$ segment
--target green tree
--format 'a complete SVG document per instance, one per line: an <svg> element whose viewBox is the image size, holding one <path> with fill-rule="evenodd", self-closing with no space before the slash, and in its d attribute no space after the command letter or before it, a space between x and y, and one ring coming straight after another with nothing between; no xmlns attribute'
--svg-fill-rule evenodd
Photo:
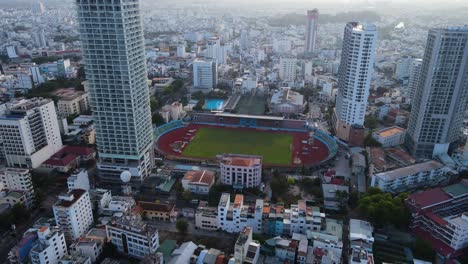
<svg viewBox="0 0 468 264"><path fill-rule="evenodd" d="M152 115L152 123L156 125L157 126L163 125L165 123L164 119L160 113L157 112Z"/></svg>
<svg viewBox="0 0 468 264"><path fill-rule="evenodd" d="M272 180L271 178L270 184L272 195L272 200L275 202L279 201L278 200L281 196L282 195L287 193L289 189L289 184L288 179L289 178L284 175L273 175Z"/></svg>
<svg viewBox="0 0 468 264"><path fill-rule="evenodd" d="M24 204L17 203L12 207L11 212L11 213L13 221L15 224L22 223L30 218L30 212L26 207Z"/></svg>
<svg viewBox="0 0 468 264"><path fill-rule="evenodd" d="M404 205L404 201L407 197L407 193L402 193L394 197L389 193L385 193L381 190L372 186L361 198L358 203L358 207L359 211L373 223L376 227L380 228L387 224L391 224L403 228L409 224L410 214Z"/></svg>
<svg viewBox="0 0 468 264"><path fill-rule="evenodd" d="M232 188L229 185L217 184L213 186L210 189L208 196L208 204L211 206L217 206L219 203L220 198L222 193L226 192L230 192Z"/></svg>
<svg viewBox="0 0 468 264"><path fill-rule="evenodd" d="M188 223L187 221L183 219L178 219L180 220L177 220L176 224L176 228L178 231L179 232L183 234L186 234L188 229Z"/></svg>
<svg viewBox="0 0 468 264"><path fill-rule="evenodd" d="M364 142L364 146L375 147L381 147L382 145L382 144L372 137L372 133L370 133L365 137Z"/></svg>
<svg viewBox="0 0 468 264"><path fill-rule="evenodd" d="M369 115L365 117L365 119L364 126L372 130L376 128L379 124L379 123L378 119L375 116Z"/></svg>
<svg viewBox="0 0 468 264"><path fill-rule="evenodd" d="M193 197L192 193L188 190L184 190L182 194L182 198L187 201L191 201Z"/></svg>
<svg viewBox="0 0 468 264"><path fill-rule="evenodd" d="M155 112L158 108L159 107L159 103L157 99L155 97L151 97L150 100L150 104L151 112Z"/></svg>
<svg viewBox="0 0 468 264"><path fill-rule="evenodd" d="M415 258L424 260L429 262L433 262L435 258L435 254L436 255L431 242L427 240L424 240L420 238L416 238L413 248L413 253Z"/></svg>

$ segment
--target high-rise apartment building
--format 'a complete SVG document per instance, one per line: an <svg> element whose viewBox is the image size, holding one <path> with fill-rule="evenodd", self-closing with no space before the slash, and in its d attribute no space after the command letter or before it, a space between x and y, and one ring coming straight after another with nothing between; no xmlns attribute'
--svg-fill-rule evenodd
<svg viewBox="0 0 468 264"><path fill-rule="evenodd" d="M70 243L76 239L82 236L87 232L94 222L90 197L87 191L80 189L74 189L65 194L60 195L58 201L53 206L53 210L56 223L65 235L66 240Z"/></svg>
<svg viewBox="0 0 468 264"><path fill-rule="evenodd" d="M54 103L51 99L35 98L31 99L26 99L9 103L0 109L0 136L3 142L3 146L1 150L8 166L14 167L33 168L37 168L46 160L62 148L62 142L56 113Z"/></svg>
<svg viewBox="0 0 468 264"><path fill-rule="evenodd" d="M209 39L207 43L206 52L206 57L209 58L214 59L217 63L218 64L226 64L227 54L226 47L225 45L221 43L220 38L216 37L212 37L214 38Z"/></svg>
<svg viewBox="0 0 468 264"><path fill-rule="evenodd" d="M140 182L149 174L154 162L152 157L153 147L153 141L151 115L144 44L143 29L141 19L139 0L110 0L104 1L76 0L82 47L91 105L95 122L96 139L100 159L98 163L100 181L111 182L119 181L119 176L123 170L131 173L133 182Z"/></svg>
<svg viewBox="0 0 468 264"><path fill-rule="evenodd" d="M279 73L279 78L284 81L293 82L295 81L296 77L296 65L297 61L296 57L290 56L284 56L280 58Z"/></svg>
<svg viewBox="0 0 468 264"><path fill-rule="evenodd" d="M215 60L211 59L205 59L197 58L193 63L193 86L197 89L204 90L208 92L216 88L217 84L218 75L217 68L217 64Z"/></svg>
<svg viewBox="0 0 468 264"><path fill-rule="evenodd" d="M426 47L422 63L420 76L412 105L412 109L408 125L406 140L406 145L412 154L419 157L430 157L435 154L446 153L450 144L460 138L463 121L463 115L467 107L468 89L468 26L460 27L437 28L429 30Z"/></svg>
<svg viewBox="0 0 468 264"><path fill-rule="evenodd" d="M411 102L414 98L416 90L419 80L420 73L421 71L422 59L412 59L412 60L409 67L409 78L407 90L407 97Z"/></svg>
<svg viewBox="0 0 468 264"><path fill-rule="evenodd" d="M377 30L375 25L369 24L362 24L358 22L349 22L345 27L343 41L343 45L340 65L338 75L338 93L336 101L335 116L335 130L338 137L353 144L359 145L363 137L362 128L363 128L373 68L376 44L377 40Z"/></svg>
<svg viewBox="0 0 468 264"><path fill-rule="evenodd" d="M316 51L317 47L317 40L318 22L319 12L316 8L312 10L308 10L307 13L306 35L306 43L305 47L307 52L312 52Z"/></svg>

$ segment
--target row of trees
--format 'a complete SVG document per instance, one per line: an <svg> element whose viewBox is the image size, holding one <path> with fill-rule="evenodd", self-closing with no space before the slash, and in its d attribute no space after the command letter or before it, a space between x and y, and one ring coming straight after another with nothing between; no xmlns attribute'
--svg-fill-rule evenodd
<svg viewBox="0 0 468 264"><path fill-rule="evenodd" d="M393 225L400 228L403 228L408 226L410 219L410 214L404 204L404 200L409 196L406 192L393 197L390 193L384 193L381 189L374 187L370 187L366 193L361 198L358 203L358 208L362 215L371 221L376 227L381 228L389 224Z"/></svg>

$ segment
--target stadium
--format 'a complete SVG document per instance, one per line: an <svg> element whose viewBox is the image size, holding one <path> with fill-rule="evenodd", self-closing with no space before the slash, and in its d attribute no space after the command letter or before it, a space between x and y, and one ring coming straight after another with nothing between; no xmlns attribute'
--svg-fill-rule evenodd
<svg viewBox="0 0 468 264"><path fill-rule="evenodd" d="M281 117L244 115L225 113L197 113L182 121L174 121L159 127L155 129L156 145L156 151L167 159L178 160L216 163L217 155L228 153L239 154L258 155L263 157L264 167L313 167L324 163L330 160L336 155L338 147L335 140L331 136L302 120L292 120Z"/></svg>

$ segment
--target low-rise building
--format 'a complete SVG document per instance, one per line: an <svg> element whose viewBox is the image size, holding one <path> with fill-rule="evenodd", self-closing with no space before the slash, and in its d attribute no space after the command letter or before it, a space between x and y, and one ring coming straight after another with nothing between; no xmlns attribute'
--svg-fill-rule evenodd
<svg viewBox="0 0 468 264"><path fill-rule="evenodd" d="M394 126L386 128L373 132L372 137L384 147L391 147L400 145L404 143L405 133L406 133L405 129L402 128L397 126Z"/></svg>
<svg viewBox="0 0 468 264"><path fill-rule="evenodd" d="M30 257L31 263L36 264L57 264L61 258L67 254L67 246L65 241L65 237L64 233L59 230L50 228L46 226L42 226L37 232L38 238L34 243L33 247L30 251Z"/></svg>
<svg viewBox="0 0 468 264"><path fill-rule="evenodd" d="M278 237L274 239L276 243L275 248L275 257L279 259L281 261L291 263L296 263L296 256L299 243L298 241L290 239L287 239Z"/></svg>
<svg viewBox="0 0 468 264"><path fill-rule="evenodd" d="M141 260L148 254L154 254L159 247L159 235L158 230L148 225L137 215L129 214L119 218L115 217L106 225L107 235L110 242L116 246L118 251Z"/></svg>
<svg viewBox="0 0 468 264"><path fill-rule="evenodd" d="M232 185L236 188L252 188L260 186L261 182L262 170L262 157L258 156L246 155L226 154L221 157L220 165L221 173L221 183L228 185Z"/></svg>
<svg viewBox="0 0 468 264"><path fill-rule="evenodd" d="M444 187L438 187L421 192L410 194L405 203L410 212L412 217L410 227L415 234L425 240L429 240L437 253L447 259L454 258L463 254L463 249L468 242L468 180L464 180L459 183Z"/></svg>
<svg viewBox="0 0 468 264"><path fill-rule="evenodd" d="M58 264L91 264L92 262L90 258L90 257L85 256L78 254L73 254L71 255L66 255L61 258L58 262Z"/></svg>
<svg viewBox="0 0 468 264"><path fill-rule="evenodd" d="M348 194L349 192L349 187L344 185L330 184L322 184L322 188L324 200L324 208L330 210L341 210L342 206L346 206L347 202L347 199L343 200L338 194L341 193L339 192Z"/></svg>
<svg viewBox="0 0 468 264"><path fill-rule="evenodd" d="M349 234L350 248L353 249L364 250L365 252L372 253L373 251L373 246L374 240L373 233L373 229L372 225L368 222L362 220L354 219L350 219L349 230ZM354 257L354 252L350 254Z"/></svg>
<svg viewBox="0 0 468 264"><path fill-rule="evenodd" d="M139 201L138 204L139 208L141 208L143 218L150 220L168 221L173 222L175 221L177 217L177 213L175 209L176 208L174 203L170 202L165 203L153 202Z"/></svg>
<svg viewBox="0 0 468 264"><path fill-rule="evenodd" d="M15 206L16 204L20 204L25 206L26 208L30 208L31 204L27 202L29 201L27 199L26 192L24 191L16 191L5 189L1 190L0 191L0 204L7 204L11 207Z"/></svg>
<svg viewBox="0 0 468 264"><path fill-rule="evenodd" d="M233 203L230 202L230 193L222 193L220 201L218 207L218 229L226 231L230 233L234 233L241 232L245 226L251 227L254 233L260 233L262 229L262 216L263 200L257 199L255 204L244 204L244 196L239 194L236 195Z"/></svg>
<svg viewBox="0 0 468 264"><path fill-rule="evenodd" d="M74 189L80 189L84 190L89 191L90 187L88 172L86 169L82 169L76 171L71 175L67 178L67 182L68 190L70 191Z"/></svg>
<svg viewBox="0 0 468 264"><path fill-rule="evenodd" d="M103 245L101 241L90 238L80 238L70 245L70 253L78 254L82 256L86 257L90 259L91 263L95 263L98 258L103 251Z"/></svg>
<svg viewBox="0 0 468 264"><path fill-rule="evenodd" d="M14 264L25 263L29 257L30 250L31 250L35 242L38 238L37 231L36 229L30 229L24 233L22 237L14 247L9 251L8 255L8 259L10 263Z"/></svg>
<svg viewBox="0 0 468 264"><path fill-rule="evenodd" d="M199 229L209 230L213 230L213 231L218 229L218 212L216 207L198 207L195 213L195 227Z"/></svg>
<svg viewBox="0 0 468 264"><path fill-rule="evenodd" d="M84 91L78 91L73 88L66 89L59 89L53 93L60 99L57 102L57 112L58 116L67 117L71 115L75 115L83 113L90 109L88 92Z"/></svg>
<svg viewBox="0 0 468 264"><path fill-rule="evenodd" d="M257 263L260 253L260 243L253 241L252 236L252 229L249 227L244 227L244 228L239 235L238 239L236 241L234 251L234 264L253 264Z"/></svg>
<svg viewBox="0 0 468 264"><path fill-rule="evenodd" d="M372 175L371 184L372 187L377 187L386 192L398 193L413 189L442 185L447 183L458 174L458 173L449 167L442 164L436 161L431 160L426 162L416 164L405 167L379 173Z"/></svg>
<svg viewBox="0 0 468 264"><path fill-rule="evenodd" d="M190 171L186 172L184 178L181 180L183 188L193 193L207 195L215 182L215 174L213 171L205 170L199 171Z"/></svg>
<svg viewBox="0 0 468 264"><path fill-rule="evenodd" d="M300 93L293 91L288 87L283 87L278 91L274 93L270 101L270 109L273 113L284 114L299 114L303 112L305 104L304 103L304 97Z"/></svg>
<svg viewBox="0 0 468 264"><path fill-rule="evenodd" d="M32 182L31 172L27 169L17 168L2 168L0 171L0 190L7 189L13 191L24 191L26 196L25 205L29 208L31 208L35 201L35 197L34 188Z"/></svg>

